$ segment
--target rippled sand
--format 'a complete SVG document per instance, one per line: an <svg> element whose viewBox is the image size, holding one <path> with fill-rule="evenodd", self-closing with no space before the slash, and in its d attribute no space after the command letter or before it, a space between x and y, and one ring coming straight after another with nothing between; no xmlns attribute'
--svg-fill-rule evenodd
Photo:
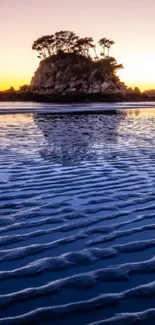
<svg viewBox="0 0 155 325"><path fill-rule="evenodd" d="M0 281L0 324L18 324L67 325L108 324L106 325L142 324L153 325L155 320L155 179L155 110L124 109L114 114L106 114L54 115L39 113L0 115Z"/></svg>

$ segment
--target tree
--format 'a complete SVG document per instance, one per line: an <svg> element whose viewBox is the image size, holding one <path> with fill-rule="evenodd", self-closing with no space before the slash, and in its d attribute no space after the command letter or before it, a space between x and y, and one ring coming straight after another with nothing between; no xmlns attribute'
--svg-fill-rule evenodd
<svg viewBox="0 0 155 325"><path fill-rule="evenodd" d="M99 40L99 44L102 48L103 52L100 54L104 57L108 56L109 58L110 50L111 46L115 44L115 42L111 40L104 38L103 38ZM106 52L106 48L107 50L107 55Z"/></svg>
<svg viewBox="0 0 155 325"><path fill-rule="evenodd" d="M32 44L32 49L38 51L39 55L38 54L38 58L42 58L41 59L45 57L45 55L43 50L42 41L41 43L39 38L38 40L34 41L33 46Z"/></svg>
<svg viewBox="0 0 155 325"><path fill-rule="evenodd" d="M53 55L56 55L61 52L62 53L75 53L79 55L83 56L87 58L91 57L91 51L94 51L95 55L95 60L99 60L94 42L92 37L87 37L81 38L71 31L60 31L58 32L57 32L53 35L46 35L39 38L35 41L34 42L32 46L32 49L37 51L38 53L38 57L41 59L45 59ZM102 38L98 42L102 49L101 56L105 59L109 58L110 60L110 50L111 46L115 44L115 42L106 38ZM105 63L107 64L106 60Z"/></svg>
<svg viewBox="0 0 155 325"><path fill-rule="evenodd" d="M103 52L101 52L101 54L104 58L105 56L105 50L107 46L107 39L105 38L101 38L103 39L100 39L98 43L99 43L99 44L102 48Z"/></svg>
<svg viewBox="0 0 155 325"><path fill-rule="evenodd" d="M95 56L95 58L93 59L98 60L99 59L96 49L96 45L94 45L93 48Z"/></svg>
<svg viewBox="0 0 155 325"><path fill-rule="evenodd" d="M52 35L46 35L42 37L37 39L33 44L32 47L33 50L37 50L39 52L39 56L37 57L42 58L44 59L49 56L53 53L54 45L54 36Z"/></svg>
<svg viewBox="0 0 155 325"><path fill-rule="evenodd" d="M80 53L80 54L85 56L88 57L90 56L90 49L93 49L94 48L93 39L92 37L84 37L86 38L81 38L77 39L74 49L76 50L74 51Z"/></svg>
<svg viewBox="0 0 155 325"><path fill-rule="evenodd" d="M107 44L106 44L108 52L108 56L109 58L110 50L111 46L115 44L115 42L111 40L107 40Z"/></svg>
<svg viewBox="0 0 155 325"><path fill-rule="evenodd" d="M59 52L59 51L68 52L66 53L74 52L75 45L79 38L74 32L68 31L59 31L61 32L56 32L54 36L55 42L56 51Z"/></svg>

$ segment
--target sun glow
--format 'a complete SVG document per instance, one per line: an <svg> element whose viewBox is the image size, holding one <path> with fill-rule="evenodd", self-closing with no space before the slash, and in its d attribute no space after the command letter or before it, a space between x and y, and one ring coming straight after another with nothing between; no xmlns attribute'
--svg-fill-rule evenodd
<svg viewBox="0 0 155 325"><path fill-rule="evenodd" d="M17 90L19 89L21 85L28 84L30 83L30 78L22 78L16 79L15 77L11 76L6 79L6 76L5 78L1 77L0 80L0 90L6 90L11 88L12 87Z"/></svg>
<svg viewBox="0 0 155 325"><path fill-rule="evenodd" d="M119 74L122 80L130 87L138 87L143 91L147 89L150 89L155 88L155 71L154 60L154 56L149 53L143 53L142 55L138 54L134 54L134 56L128 57L124 57L124 63L123 61L124 68Z"/></svg>
<svg viewBox="0 0 155 325"><path fill-rule="evenodd" d="M139 6L139 1L130 0L112 0L109 2L101 0L92 1L87 1L80 0L76 2L71 0L62 1L46 0L44 2L40 0L29 0L25 1L15 0L1 0L2 4L0 12L0 20L2 33L1 38L0 71L0 90L9 89L12 86L17 89L24 84L29 84L32 77L39 63L37 58L37 54L33 52L31 48L34 40L41 36L61 30L65 29L72 30L82 37L88 36L92 35L96 43L101 37L106 37L113 40L117 43L112 49L111 54L116 58L118 62L124 64L124 70L120 72L121 80L130 86L137 86L142 90L150 88L155 88L155 67L154 63L155 51L155 44L153 41L153 33L155 26L154 18L155 4L155 0L149 0L149 4L143 0L141 6ZM52 18L52 25L51 22L51 13L53 13Z"/></svg>

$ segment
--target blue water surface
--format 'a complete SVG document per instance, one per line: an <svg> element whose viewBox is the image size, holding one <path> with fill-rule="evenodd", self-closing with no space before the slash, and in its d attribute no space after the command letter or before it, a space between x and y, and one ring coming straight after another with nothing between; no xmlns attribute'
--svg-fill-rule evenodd
<svg viewBox="0 0 155 325"><path fill-rule="evenodd" d="M56 325L119 324L144 324L153 325L155 321L155 177L155 111L153 103L107 104L76 105L66 106L25 103L0 103L0 324L52 324Z"/></svg>

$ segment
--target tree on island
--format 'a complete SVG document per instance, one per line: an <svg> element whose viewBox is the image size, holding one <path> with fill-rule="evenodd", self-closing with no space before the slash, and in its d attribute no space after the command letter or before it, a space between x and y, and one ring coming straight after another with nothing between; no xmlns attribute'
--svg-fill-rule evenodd
<svg viewBox="0 0 155 325"><path fill-rule="evenodd" d="M42 37L37 39L33 44L32 49L38 51L39 55L38 56L39 58L44 59L52 55L57 54L61 51L61 52L66 53L73 53L80 54L84 56L89 57L90 55L90 50L93 49L95 54L95 57L98 58L97 52L96 50L96 46L92 37L87 37L81 38L71 31L59 31L61 32L57 32L53 35L46 35ZM109 57L109 53L111 46L116 43L106 38L102 38L99 42L100 47L101 45L102 51L101 55L104 57ZM107 52L106 54L106 50L107 48Z"/></svg>
<svg viewBox="0 0 155 325"><path fill-rule="evenodd" d="M54 36L52 35L47 35L37 39L33 44L32 49L38 51L38 58L42 59L46 59L45 58L52 55L54 50Z"/></svg>
<svg viewBox="0 0 155 325"><path fill-rule="evenodd" d="M115 42L111 40L104 38L103 38L99 40L99 44L102 48L103 52L101 52L101 55L104 57L108 56L109 58L110 50L111 46L115 44ZM106 48L107 50L107 55L106 52Z"/></svg>

